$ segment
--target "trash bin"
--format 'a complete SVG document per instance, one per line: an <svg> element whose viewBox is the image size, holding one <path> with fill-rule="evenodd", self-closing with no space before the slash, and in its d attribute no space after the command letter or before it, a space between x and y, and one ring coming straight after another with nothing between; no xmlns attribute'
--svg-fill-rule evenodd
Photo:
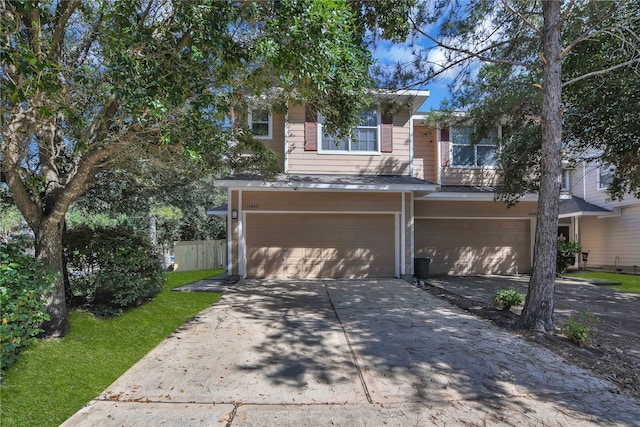
<svg viewBox="0 0 640 427"><path fill-rule="evenodd" d="M414 258L414 276L419 280L424 280L428 279L429 273L430 258Z"/></svg>

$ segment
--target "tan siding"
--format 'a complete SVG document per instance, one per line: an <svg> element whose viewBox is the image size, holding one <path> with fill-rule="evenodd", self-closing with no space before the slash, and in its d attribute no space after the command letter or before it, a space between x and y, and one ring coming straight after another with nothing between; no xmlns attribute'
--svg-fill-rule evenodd
<svg viewBox="0 0 640 427"><path fill-rule="evenodd" d="M395 273L394 234L394 216L378 214L364 215L355 214L343 215L297 214L254 214L247 214L247 277L258 278L324 278L393 277Z"/></svg>
<svg viewBox="0 0 640 427"><path fill-rule="evenodd" d="M276 156L280 170L284 170L284 148L285 144L284 139L284 130L285 124L284 115L278 114L273 114L272 119L272 139L268 139L262 140L266 146L272 150Z"/></svg>
<svg viewBox="0 0 640 427"><path fill-rule="evenodd" d="M588 266L607 266L612 267L616 265L625 267L626 271L633 271L632 265L640 266L640 206L621 207L621 215L617 217L602 218L592 217L580 217L580 230L582 250L589 251ZM615 257L619 257L617 263Z"/></svg>
<svg viewBox="0 0 640 427"><path fill-rule="evenodd" d="M252 210L322 211L386 211L401 212L401 200L400 193L363 193L341 192L329 192L265 191L259 192L243 191L243 209L248 212Z"/></svg>
<svg viewBox="0 0 640 427"><path fill-rule="evenodd" d="M437 182L437 130L418 125L414 127L414 176L431 182Z"/></svg>
<svg viewBox="0 0 640 427"><path fill-rule="evenodd" d="M635 198L629 194L625 195L623 201L614 201L610 200L610 197L606 190L602 189L603 190L598 189L598 184L597 180L598 172L598 165L594 162L587 163L585 176L586 188L586 195L584 199L589 202L609 209L617 208L617 207L640 203L639 199Z"/></svg>
<svg viewBox="0 0 640 427"><path fill-rule="evenodd" d="M393 143L393 152L376 155L362 155L322 154L318 152L304 151L304 106L290 106L289 113L289 146L288 173L348 174L392 174L405 175L409 174L409 113L394 114Z"/></svg>
<svg viewBox="0 0 640 427"><path fill-rule="evenodd" d="M416 257L427 257L431 259L430 274L451 274L455 275L468 274L505 274L528 273L530 269L530 221L526 219L466 219L416 219Z"/></svg>
<svg viewBox="0 0 640 427"><path fill-rule="evenodd" d="M496 186L499 182L499 174L497 170L493 169L467 168L458 168L444 167L442 170L442 185L460 185L483 186Z"/></svg>
<svg viewBox="0 0 640 427"><path fill-rule="evenodd" d="M535 218L537 206L537 202L520 202L512 208L507 208L504 203L491 201L444 201L432 200L430 201L416 201L414 215L417 217L482 217L507 218L511 217L530 218Z"/></svg>
<svg viewBox="0 0 640 427"><path fill-rule="evenodd" d="M584 193L583 181L583 168L581 163L574 169L570 169L570 190L572 195L585 199Z"/></svg>

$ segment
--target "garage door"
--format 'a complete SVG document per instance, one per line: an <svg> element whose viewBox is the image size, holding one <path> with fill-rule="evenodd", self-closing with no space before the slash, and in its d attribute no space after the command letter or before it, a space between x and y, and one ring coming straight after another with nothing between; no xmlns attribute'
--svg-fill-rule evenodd
<svg viewBox="0 0 640 427"><path fill-rule="evenodd" d="M393 277L395 273L394 235L394 215L369 214L365 215L355 214L326 215L322 214L247 214L246 231L247 276L251 278L351 278L374 277Z"/></svg>
<svg viewBox="0 0 640 427"><path fill-rule="evenodd" d="M415 244L416 256L431 258L430 270L431 274L513 274L530 272L530 220L510 219L497 220L493 219L482 220L416 219Z"/></svg>

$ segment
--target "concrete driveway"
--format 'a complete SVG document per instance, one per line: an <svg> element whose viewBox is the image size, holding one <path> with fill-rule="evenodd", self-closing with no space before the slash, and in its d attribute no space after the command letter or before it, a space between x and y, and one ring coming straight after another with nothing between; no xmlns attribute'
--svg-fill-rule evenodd
<svg viewBox="0 0 640 427"><path fill-rule="evenodd" d="M568 317L575 316L581 312L589 311L595 314L600 320L594 327L594 338L615 343L615 347L624 352L635 365L640 366L640 295L594 285L583 280L557 279L555 290L555 301L554 320L559 327ZM429 283L477 301L491 302L491 298L500 287L514 287L526 296L529 280L529 276L445 276L430 278Z"/></svg>
<svg viewBox="0 0 640 427"><path fill-rule="evenodd" d="M308 426L549 425L583 426L594 425L640 426L640 402L613 392L615 386L571 365L550 351L494 327L401 280L383 280L273 281L253 281L225 289L223 298L166 339L86 407L65 422L62 426L196 426Z"/></svg>

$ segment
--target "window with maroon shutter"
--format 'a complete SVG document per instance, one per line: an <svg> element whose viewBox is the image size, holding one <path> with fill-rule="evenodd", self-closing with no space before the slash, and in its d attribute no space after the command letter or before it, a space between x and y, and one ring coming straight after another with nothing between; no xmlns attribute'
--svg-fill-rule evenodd
<svg viewBox="0 0 640 427"><path fill-rule="evenodd" d="M315 112L314 113L308 106L305 110L305 134L304 151L317 151L318 129L317 116Z"/></svg>
<svg viewBox="0 0 640 427"><path fill-rule="evenodd" d="M391 153L393 150L393 114L383 114L381 117L381 143L380 147L382 153Z"/></svg>

